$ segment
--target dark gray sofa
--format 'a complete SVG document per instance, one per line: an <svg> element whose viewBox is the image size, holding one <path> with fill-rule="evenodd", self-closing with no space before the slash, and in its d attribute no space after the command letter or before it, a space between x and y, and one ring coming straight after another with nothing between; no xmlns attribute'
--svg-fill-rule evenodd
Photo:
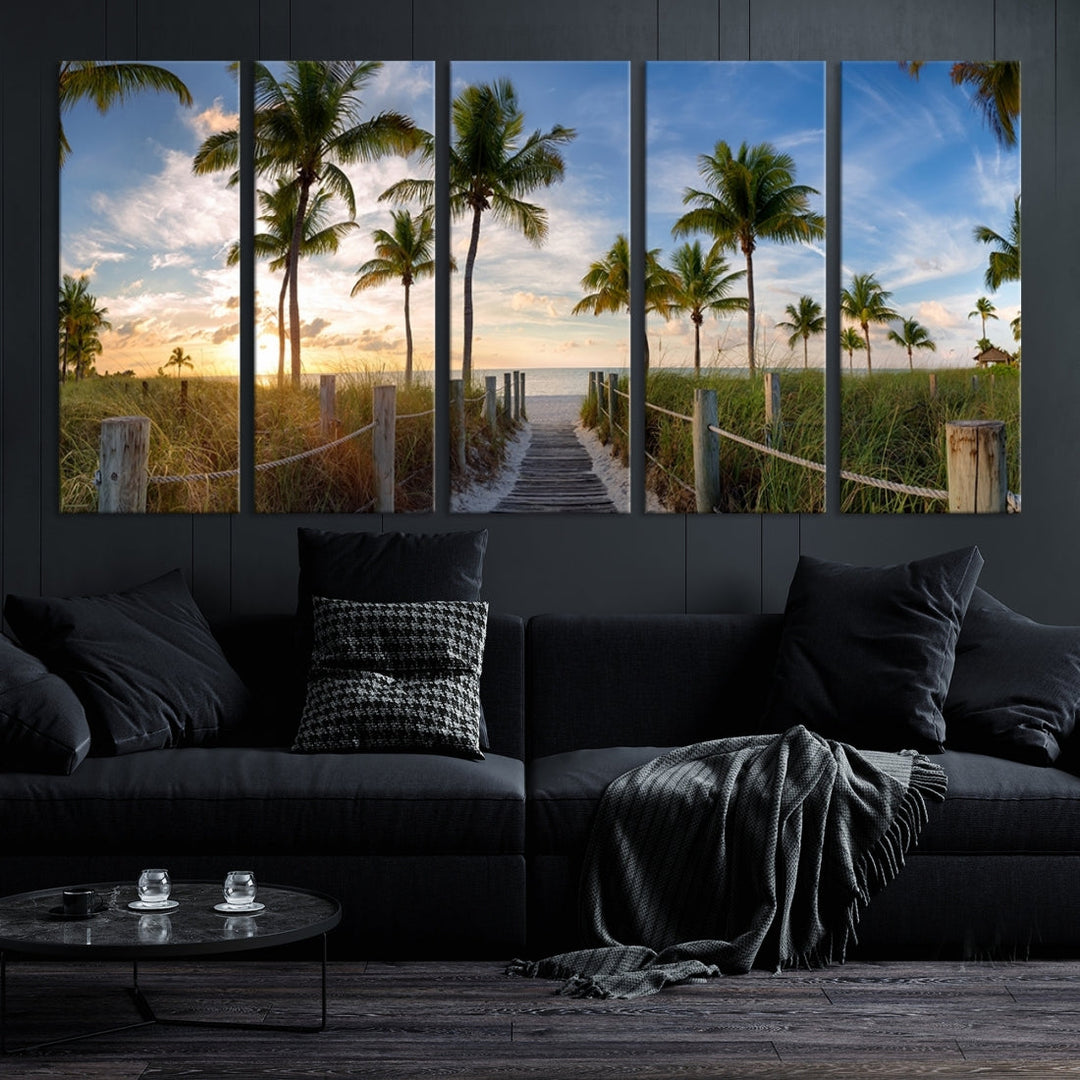
<svg viewBox="0 0 1080 1080"><path fill-rule="evenodd" d="M757 730L782 625L780 615L537 616L491 615L481 689L491 748L482 763L420 754L293 754L288 751L302 690L291 617L237 620L214 628L233 665L260 694L242 746L158 750L112 758L87 758L70 777L0 773L0 891L7 893L85 880L134 879L142 865L167 865L175 877L218 878L233 865L251 866L262 880L327 890L343 899L346 915L332 942L335 957L499 957L569 948L576 943L575 886L593 813L607 782L671 746ZM871 904L861 924L859 955L1003 956L1075 950L1080 937L1080 779L1068 772L950 750L938 757L950 778L949 798L930 809L930 821L900 877Z"/></svg>

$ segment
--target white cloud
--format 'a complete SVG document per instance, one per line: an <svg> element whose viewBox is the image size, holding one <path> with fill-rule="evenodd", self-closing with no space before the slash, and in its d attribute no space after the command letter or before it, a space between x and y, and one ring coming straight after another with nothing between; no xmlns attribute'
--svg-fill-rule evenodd
<svg viewBox="0 0 1080 1080"><path fill-rule="evenodd" d="M210 106L195 115L185 110L181 114L184 121L192 130L201 142L211 135L219 132L236 129L239 125L239 113L225 110L224 103L222 97L217 97Z"/></svg>

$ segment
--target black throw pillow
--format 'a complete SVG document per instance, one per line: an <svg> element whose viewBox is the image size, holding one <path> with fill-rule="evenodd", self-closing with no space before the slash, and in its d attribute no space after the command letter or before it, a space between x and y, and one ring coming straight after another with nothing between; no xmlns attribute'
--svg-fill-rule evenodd
<svg viewBox="0 0 1080 1080"><path fill-rule="evenodd" d="M91 735L83 707L70 687L59 677L50 673L40 660L21 649L7 637L0 635L0 770L7 772L25 772L67 775L73 772L89 752Z"/></svg>
<svg viewBox="0 0 1080 1080"><path fill-rule="evenodd" d="M22 644L72 687L85 709L92 736L91 752L99 756L118 755L144 750L185 745L205 745L222 741L228 731L245 723L250 694L239 676L233 671L190 594L178 569L127 592L82 597L42 598L7 596L4 613Z"/></svg>
<svg viewBox="0 0 1080 1080"><path fill-rule="evenodd" d="M312 649L312 596L370 602L479 601L488 535L487 530L428 534L384 533L340 533L301 527L298 531L299 577L297 618L298 647L305 665ZM481 713L480 744L486 750L489 746L486 724Z"/></svg>
<svg viewBox="0 0 1080 1080"><path fill-rule="evenodd" d="M479 684L486 633L487 605L481 602L369 603L314 597L314 638L305 706L293 750L300 752L335 752L366 751L442 753L480 760L479 732L480 714Z"/></svg>
<svg viewBox="0 0 1080 1080"><path fill-rule="evenodd" d="M801 556L790 588L765 718L767 730L783 730L800 723L824 736L865 749L941 751L946 735L942 710L952 674L956 642L983 560L977 549L972 547L904 564L882 567L858 567Z"/></svg>
<svg viewBox="0 0 1080 1080"><path fill-rule="evenodd" d="M964 620L956 648L956 661L944 709L947 746L951 749L966 750L1044 766L1054 763L1075 727L1080 706L1080 627L1043 625L1017 613L981 589L976 589Z"/></svg>

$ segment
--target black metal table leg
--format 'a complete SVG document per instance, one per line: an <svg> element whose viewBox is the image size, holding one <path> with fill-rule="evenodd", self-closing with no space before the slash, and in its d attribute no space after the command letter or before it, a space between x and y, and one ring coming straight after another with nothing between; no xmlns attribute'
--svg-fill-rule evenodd
<svg viewBox="0 0 1080 1080"><path fill-rule="evenodd" d="M238 1021L220 1021L159 1017L139 987L137 959L132 961L132 985L126 990L142 1018L131 1023L11 1048L7 1048L7 998L6 953L0 950L0 1054L5 1055L25 1053L63 1044L158 1024L176 1026L287 1032L292 1033L319 1033L327 1028L327 936L324 931L321 935L321 1022L317 1025L273 1024Z"/></svg>

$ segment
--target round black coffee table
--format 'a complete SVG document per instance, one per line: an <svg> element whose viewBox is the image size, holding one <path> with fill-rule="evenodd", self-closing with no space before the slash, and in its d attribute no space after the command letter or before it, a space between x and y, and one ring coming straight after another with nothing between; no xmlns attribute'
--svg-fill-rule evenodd
<svg viewBox="0 0 1080 1080"><path fill-rule="evenodd" d="M104 904L103 910L86 919L61 918L50 912L62 906L62 887L0 898L0 1053L15 1053L156 1023L188 1026L235 1027L294 1032L319 1032L326 1028L326 934L341 922L341 904L330 896L306 890L259 884L257 900L266 906L257 914L220 914L213 906L223 900L221 883L174 882L170 898L179 904L169 911L139 913L128 908L128 902L138 899L133 881L90 884ZM321 937L322 1015L319 1025L301 1026L157 1017L138 985L139 960L216 955L256 950ZM7 956L8 952L80 960L132 960L132 986L127 989L140 1013L141 1020L103 1030L12 1049L7 1048Z"/></svg>

